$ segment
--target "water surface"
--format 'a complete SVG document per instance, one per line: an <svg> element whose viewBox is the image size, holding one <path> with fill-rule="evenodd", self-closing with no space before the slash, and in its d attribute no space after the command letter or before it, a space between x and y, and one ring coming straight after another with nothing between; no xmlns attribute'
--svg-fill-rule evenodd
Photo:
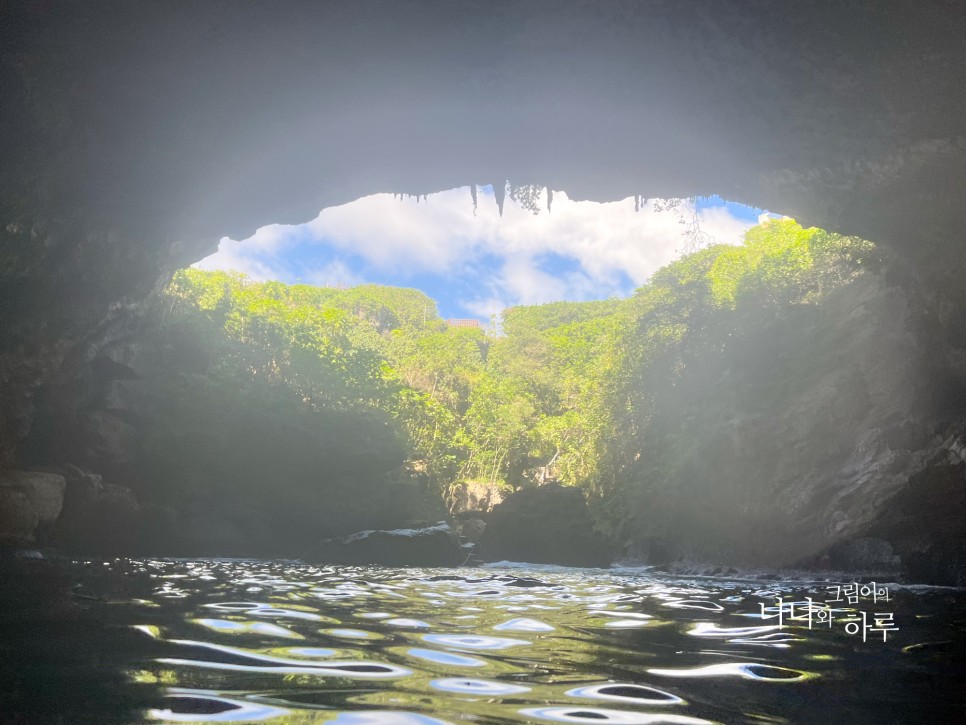
<svg viewBox="0 0 966 725"><path fill-rule="evenodd" d="M307 566L293 563L210 561L120 561L87 563L93 590L116 577L115 593L90 602L90 614L131 636L111 650L109 666L123 675L123 687L148 699L127 722L235 722L429 725L433 723L869 723L964 722L964 593L955 590L889 587L889 601L821 604L835 596L822 584L659 577L641 571L494 568L439 570ZM876 614L891 614L892 631L849 634L846 625L865 612L870 626ZM48 673L51 681L107 664L80 660ZM95 653L102 632L73 633ZM99 703L100 722L112 721L110 703ZM832 613L831 625L817 622L821 609ZM797 602L799 619L789 619L788 603ZM811 629L803 604L813 599ZM785 606L780 627L776 615L779 596Z"/></svg>

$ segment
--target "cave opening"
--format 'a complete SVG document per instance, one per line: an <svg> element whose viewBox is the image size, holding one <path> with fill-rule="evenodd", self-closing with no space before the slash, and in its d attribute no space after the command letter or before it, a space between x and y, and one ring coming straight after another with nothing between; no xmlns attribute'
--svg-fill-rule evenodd
<svg viewBox="0 0 966 725"><path fill-rule="evenodd" d="M580 524L604 534L574 547L656 561L712 550L748 564L797 565L824 554L836 537L816 531L841 510L819 487L809 494L812 520L799 529L777 502L760 496L778 453L794 437L805 467L828 439L841 439L820 481L855 464L848 432L863 415L879 419L908 399L880 390L868 369L915 324L910 316L893 331L884 252L864 240L800 226L791 219L713 197L669 200L635 197L604 204L576 200L543 186L467 186L427 196L377 195L323 211L307 224L265 226L245 241L223 238L216 252L176 275L146 310L142 331L101 351L90 363L96 375L84 394L47 399L24 449L36 464L49 459L51 449L150 501L158 521L140 529L161 538L134 546L166 546L175 538L186 553L298 555L322 537L373 528L393 529L454 515L460 529L482 529L490 509L516 489L551 483L573 487L591 500L593 513ZM761 436L763 420L778 421L818 397L804 428ZM695 438L716 451L710 464L682 451L670 464L661 457ZM921 374L919 355L887 372L913 387ZM649 496L663 501L658 520L646 520ZM713 527L703 520L706 506L725 513ZM526 555L561 561L563 549ZM183 532L162 543L174 520ZM716 484L722 471L742 486ZM840 345L866 325L849 350Z"/></svg>

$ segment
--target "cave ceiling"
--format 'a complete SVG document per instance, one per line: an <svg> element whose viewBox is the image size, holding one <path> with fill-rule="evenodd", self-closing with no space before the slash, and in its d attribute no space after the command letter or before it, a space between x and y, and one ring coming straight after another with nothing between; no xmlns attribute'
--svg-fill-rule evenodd
<svg viewBox="0 0 966 725"><path fill-rule="evenodd" d="M377 192L428 193L471 183L539 184L567 192L571 198L609 200L635 195L665 197L715 194L786 213L809 223L906 247L950 243L966 218L966 4L959 2L759 2L754 0L569 2L565 0L495 1L159 2L4 2L0 195L10 236L45 219L41 234L83 237L130 251L131 264L169 269L204 257L224 234L242 239L263 224L305 222L324 208ZM49 248L75 249L80 241L45 241ZM8 261L3 273L26 273L26 263Z"/></svg>

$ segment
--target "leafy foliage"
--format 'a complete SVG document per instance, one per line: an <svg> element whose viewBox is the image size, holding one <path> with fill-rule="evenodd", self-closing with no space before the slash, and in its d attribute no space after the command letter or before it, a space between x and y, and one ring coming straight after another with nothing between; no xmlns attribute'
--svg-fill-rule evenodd
<svg viewBox="0 0 966 725"><path fill-rule="evenodd" d="M410 470L428 480L438 495L458 481L473 480L516 485L537 477L585 487L601 502L598 512L614 535L620 535L644 492L655 490L654 470L664 482L675 480L687 445L685 412L695 401L688 395L698 379L719 380L748 333L816 302L875 263L875 250L866 241L801 227L791 220L774 220L750 229L742 246L712 246L685 257L659 271L629 299L514 307L504 311L501 336L485 335L481 329L448 327L438 316L434 302L417 290L364 285L345 290L253 282L236 273L179 271L166 292L171 302L169 323L202 344L206 381L227 397L260 395L271 409L298 416L352 414L355 433L379 446L399 446Z"/></svg>

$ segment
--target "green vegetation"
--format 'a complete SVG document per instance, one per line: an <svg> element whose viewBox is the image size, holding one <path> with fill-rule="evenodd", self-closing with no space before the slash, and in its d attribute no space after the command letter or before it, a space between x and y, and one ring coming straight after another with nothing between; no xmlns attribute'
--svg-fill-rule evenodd
<svg viewBox="0 0 966 725"><path fill-rule="evenodd" d="M389 471L394 464L438 498L454 483L471 479L512 486L547 477L585 488L600 504L596 510L610 532L618 537L644 493L671 486L690 443L683 413L696 403L691 392L723 386L730 366L740 362L760 369L762 389L780 395L789 380L769 381L767 364L740 356L751 335L816 303L858 275L876 259L870 243L783 221L769 221L748 231L744 246L711 246L665 267L629 299L510 308L505 312L499 337L474 328L449 328L437 315L435 303L419 291L370 285L343 290L253 282L238 274L184 270L177 273L166 293L171 303L165 326L204 361L194 379L193 397L231 407L233 398L253 400L276 417L297 419L313 441L335 437L374 469ZM379 479L386 488L398 484L398 473ZM741 390L724 386L717 393L739 397Z"/></svg>

